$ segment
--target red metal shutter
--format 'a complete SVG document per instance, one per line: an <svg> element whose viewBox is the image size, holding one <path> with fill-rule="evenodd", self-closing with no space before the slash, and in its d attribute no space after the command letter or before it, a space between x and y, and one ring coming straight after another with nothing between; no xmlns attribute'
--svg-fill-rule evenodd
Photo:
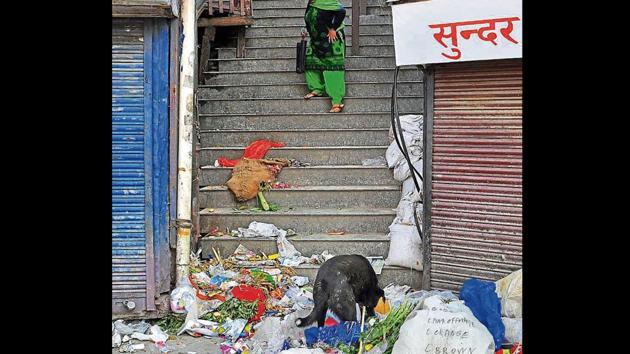
<svg viewBox="0 0 630 354"><path fill-rule="evenodd" d="M430 214L431 265L430 274L431 288L458 291L465 280L472 277L483 280L495 281L522 267L522 60L501 60L495 61L449 64L435 67L434 84Z"/></svg>

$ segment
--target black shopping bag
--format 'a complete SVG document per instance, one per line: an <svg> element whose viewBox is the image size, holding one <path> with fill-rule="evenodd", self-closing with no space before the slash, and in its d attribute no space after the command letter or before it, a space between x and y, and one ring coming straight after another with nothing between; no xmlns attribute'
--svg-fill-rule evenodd
<svg viewBox="0 0 630 354"><path fill-rule="evenodd" d="M297 43L296 50L296 72L299 73L304 73L305 70L306 56L307 41L303 38L301 41Z"/></svg>

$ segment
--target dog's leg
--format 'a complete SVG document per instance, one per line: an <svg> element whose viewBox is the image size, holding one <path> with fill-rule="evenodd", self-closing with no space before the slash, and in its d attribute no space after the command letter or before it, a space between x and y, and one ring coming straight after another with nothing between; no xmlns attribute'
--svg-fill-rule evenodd
<svg viewBox="0 0 630 354"><path fill-rule="evenodd" d="M321 288L314 291L314 307L310 314L306 317L297 319L295 324L299 327L304 327L309 325L317 320L319 328L323 326L325 321L325 316L328 306L328 294Z"/></svg>

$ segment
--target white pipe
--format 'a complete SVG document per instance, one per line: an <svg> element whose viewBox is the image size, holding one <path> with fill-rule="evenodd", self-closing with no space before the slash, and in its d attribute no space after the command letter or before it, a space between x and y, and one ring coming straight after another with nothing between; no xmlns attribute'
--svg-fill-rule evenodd
<svg viewBox="0 0 630 354"><path fill-rule="evenodd" d="M183 24L183 40L180 64L179 87L178 164L177 218L176 280L178 284L183 280L188 278L189 272L191 222L192 176L192 164L194 88L194 67L196 51L196 11L195 0L181 0L181 20Z"/></svg>

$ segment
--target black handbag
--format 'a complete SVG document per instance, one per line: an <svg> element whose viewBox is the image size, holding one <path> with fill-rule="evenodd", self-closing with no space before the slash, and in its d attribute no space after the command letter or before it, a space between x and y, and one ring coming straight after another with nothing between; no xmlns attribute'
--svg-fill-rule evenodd
<svg viewBox="0 0 630 354"><path fill-rule="evenodd" d="M305 39L305 34L303 31L302 35L302 39L301 41L297 43L296 50L296 72L299 73L304 73L305 69L306 59L306 54L307 42Z"/></svg>

